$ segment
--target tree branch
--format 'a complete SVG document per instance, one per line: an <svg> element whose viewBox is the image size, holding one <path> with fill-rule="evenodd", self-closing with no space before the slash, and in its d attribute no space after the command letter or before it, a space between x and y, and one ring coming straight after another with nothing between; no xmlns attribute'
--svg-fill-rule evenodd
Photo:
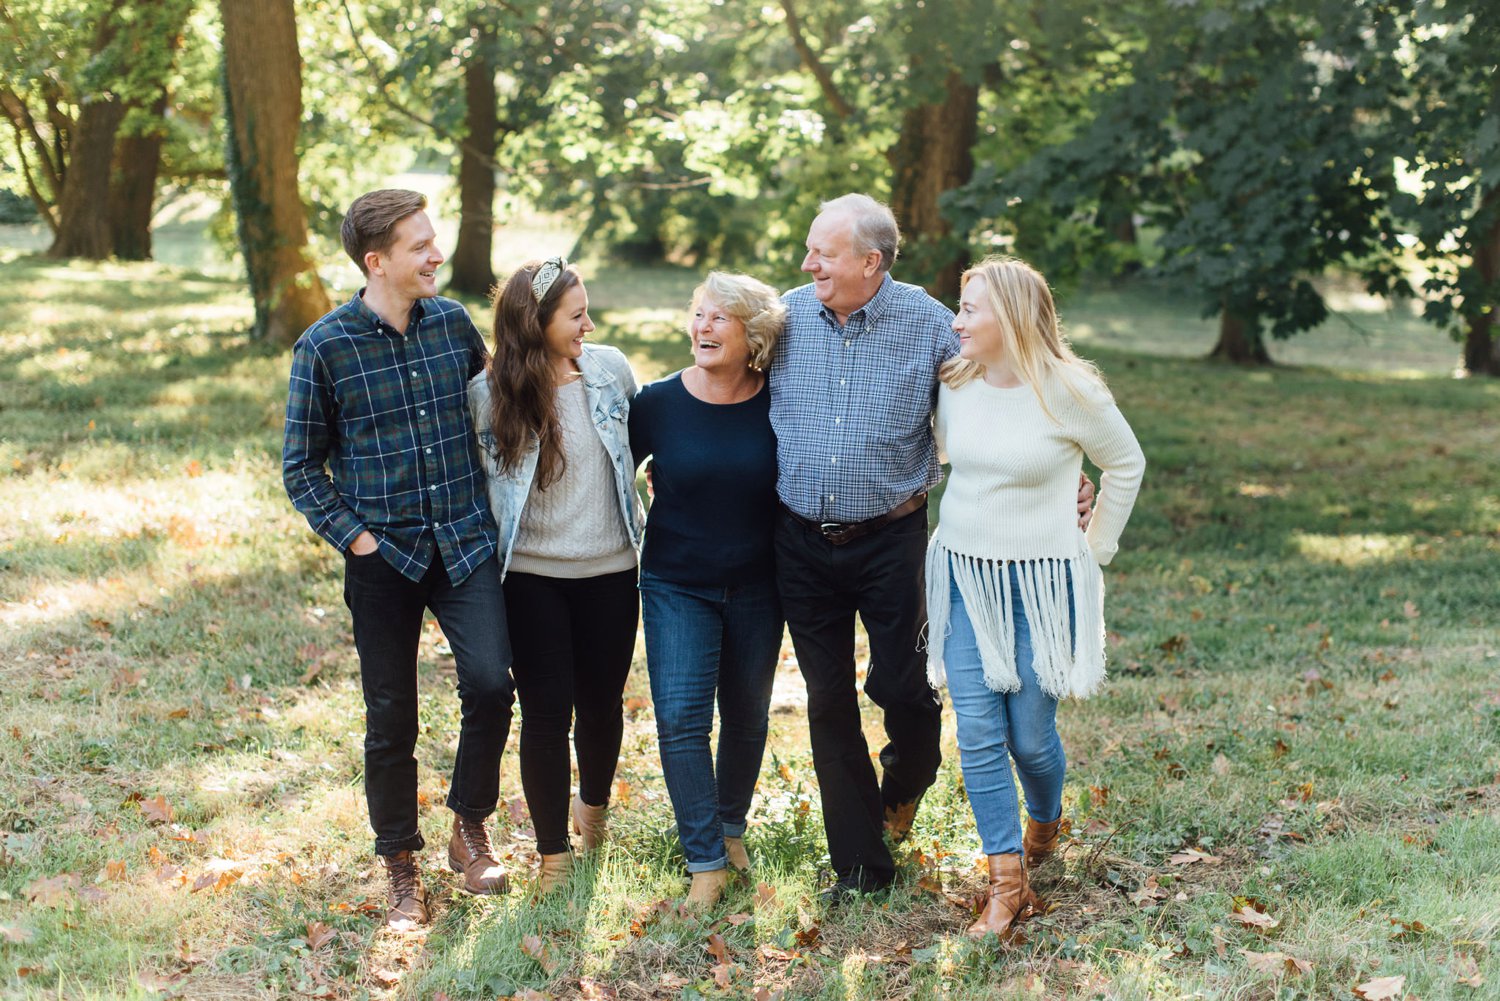
<svg viewBox="0 0 1500 1001"><path fill-rule="evenodd" d="M839 91L829 71L809 45L802 31L800 21L793 5L793 0L779 0L785 15L786 23L794 45L804 65L816 80L825 98L839 118L848 119L854 115L854 110Z"/></svg>
<svg viewBox="0 0 1500 1001"><path fill-rule="evenodd" d="M30 197L39 214L47 224L54 238L58 232L58 222L50 204L45 199L39 189L32 173L30 162L25 153L21 131L12 118L12 124L15 131L14 141Z"/></svg>
<svg viewBox="0 0 1500 1001"><path fill-rule="evenodd" d="M62 182L62 168L60 163L54 163L48 154L48 147L37 126L36 122L24 100L10 88L0 89L0 110L11 123L17 134L18 150L24 125L25 136L33 143L44 170L47 183L53 193L54 199L60 197Z"/></svg>
<svg viewBox="0 0 1500 1001"><path fill-rule="evenodd" d="M434 134L487 164L492 170L499 171L504 169L500 164L464 139L459 138L433 120L411 109L389 93L390 81L385 75L376 71L379 96L391 110L408 119L427 128ZM376 64L361 41L348 0L341 0L341 5L346 17L353 43L371 70L376 70Z"/></svg>

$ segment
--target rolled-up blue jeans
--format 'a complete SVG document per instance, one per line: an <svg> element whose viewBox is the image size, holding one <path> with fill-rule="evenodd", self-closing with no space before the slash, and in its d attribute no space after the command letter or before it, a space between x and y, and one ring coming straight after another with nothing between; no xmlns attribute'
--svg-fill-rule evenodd
<svg viewBox="0 0 1500 1001"><path fill-rule="evenodd" d="M727 861L723 837L743 835L767 737L769 708L784 624L773 578L733 587L704 587L675 583L643 570L640 581L648 670L657 724L662 766L689 872L725 869ZM720 716L718 754L711 754L710 741L716 697Z"/></svg>
<svg viewBox="0 0 1500 1001"><path fill-rule="evenodd" d="M1033 667L1033 652L1029 626L1019 596L1014 604L1015 649L1020 690L1008 693L996 692L985 684L975 633L956 582L950 582L950 631L943 648L950 697L956 716L962 774L984 850L986 855L1021 853L1022 839L1018 801L1011 770L1013 760L1031 819L1045 824L1060 817L1066 762L1063 747L1055 725L1057 701L1040 689ZM1015 565L1010 566L1012 593L1020 595Z"/></svg>

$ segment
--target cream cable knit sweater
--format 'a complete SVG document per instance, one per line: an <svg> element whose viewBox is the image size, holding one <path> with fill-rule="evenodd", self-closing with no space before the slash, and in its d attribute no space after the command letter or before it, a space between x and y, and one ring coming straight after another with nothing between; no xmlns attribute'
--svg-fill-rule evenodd
<svg viewBox="0 0 1500 1001"><path fill-rule="evenodd" d="M574 380L557 389L557 404L567 468L561 479L544 489L535 481L521 515L510 570L560 578L581 578L630 569L636 565L636 555L621 518L611 461L592 422L582 381Z"/></svg>
<svg viewBox="0 0 1500 1001"><path fill-rule="evenodd" d="M955 580L977 635L986 683L994 691L1009 692L1020 688L1015 660L1013 610L1018 600L1025 611L1035 657L1034 668L1042 689L1055 698L1088 696L1105 677L1102 565L1112 560L1140 487L1146 461L1131 429L1106 389L1075 374L1051 376L1043 389L1055 421L1049 418L1031 388L998 389L976 379L956 391L940 386L935 422L936 438L953 466L928 556L929 678L936 687L946 683L942 649L948 630L950 580ZM1104 473L1093 518L1086 536L1077 528L1076 493L1084 454ZM1061 379L1073 379L1085 398L1079 401ZM1013 587L1008 567L1015 563L1020 587ZM1068 575L1072 575L1073 601L1068 602Z"/></svg>

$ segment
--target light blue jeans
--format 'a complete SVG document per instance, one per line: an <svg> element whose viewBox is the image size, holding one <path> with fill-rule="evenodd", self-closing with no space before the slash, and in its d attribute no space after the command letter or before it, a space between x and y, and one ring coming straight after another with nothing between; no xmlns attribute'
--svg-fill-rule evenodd
<svg viewBox="0 0 1500 1001"><path fill-rule="evenodd" d="M1057 701L1042 691L1034 674L1030 632L1023 607L1017 597L1013 614L1019 691L1001 694L986 687L975 634L956 583L950 583L950 634L945 642L944 655L950 698L955 711L962 772L983 848L986 855L1021 853L1022 836L1017 795L1010 767L1013 760L1025 797L1029 817L1043 824L1060 818L1066 759L1055 723ZM1016 570L1010 566L1012 593L1019 593Z"/></svg>

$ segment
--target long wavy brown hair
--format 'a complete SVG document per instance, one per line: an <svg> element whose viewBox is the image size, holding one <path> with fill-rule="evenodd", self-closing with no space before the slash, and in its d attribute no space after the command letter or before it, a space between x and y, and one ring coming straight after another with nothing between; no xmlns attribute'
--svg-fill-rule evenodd
<svg viewBox="0 0 1500 1001"><path fill-rule="evenodd" d="M535 481L544 488L559 480L565 471L562 431L556 409L556 380L553 361L548 351L544 332L565 293L581 281L574 267L565 268L538 303L532 292L532 279L543 262L534 259L514 272L495 298L493 330L494 351L486 369L490 395L490 422L499 463L508 473L517 469L534 441L540 446Z"/></svg>

